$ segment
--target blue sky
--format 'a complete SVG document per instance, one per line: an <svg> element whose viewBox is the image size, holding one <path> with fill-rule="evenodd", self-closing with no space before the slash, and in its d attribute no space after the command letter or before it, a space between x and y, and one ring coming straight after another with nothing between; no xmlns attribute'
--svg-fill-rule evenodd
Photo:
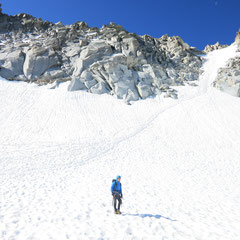
<svg viewBox="0 0 240 240"><path fill-rule="evenodd" d="M91 26L101 27L103 24L107 24L111 21L121 25L130 32L134 32L141 35L147 34L155 37L159 37L166 33L172 36L177 35L183 38L185 42L202 50L206 44L213 44L218 41L222 44L231 44L234 40L237 31L240 27L239 13L240 7L240 0L149 0L145 1L137 0L94 0L96 1L88 0L40 0L3 0L2 3L3 12L12 15L23 12L28 13L36 17L40 17L44 20L55 22L61 21L65 24L71 24L77 21L85 21Z"/></svg>

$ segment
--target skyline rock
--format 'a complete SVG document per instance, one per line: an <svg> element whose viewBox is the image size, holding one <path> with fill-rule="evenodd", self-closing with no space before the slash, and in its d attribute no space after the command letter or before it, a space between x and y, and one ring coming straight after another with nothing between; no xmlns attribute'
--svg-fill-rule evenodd
<svg viewBox="0 0 240 240"><path fill-rule="evenodd" d="M229 46L227 44L225 45L219 44L219 42L218 42L213 45L207 45L204 49L203 51L206 53L216 50L221 49Z"/></svg>
<svg viewBox="0 0 240 240"><path fill-rule="evenodd" d="M240 27L236 35L235 41L240 47Z"/></svg>
<svg viewBox="0 0 240 240"><path fill-rule="evenodd" d="M72 91L84 89L91 93L100 94L108 93L123 100L127 103L164 93L168 97L177 98L177 94L172 87L181 85L198 80L203 60L201 56L202 52L184 42L179 36L170 37L167 33L159 38L154 38L148 35L141 36L127 31L121 26L112 22L108 25L104 25L100 28L90 27L84 22L77 22L71 25L64 25L60 22L55 24L35 18L28 14L22 13L14 16L9 16L5 14L0 14L0 76L10 80L16 80L30 82L35 82L40 85L56 82L72 81L67 90ZM215 47L209 47L210 51Z"/></svg>

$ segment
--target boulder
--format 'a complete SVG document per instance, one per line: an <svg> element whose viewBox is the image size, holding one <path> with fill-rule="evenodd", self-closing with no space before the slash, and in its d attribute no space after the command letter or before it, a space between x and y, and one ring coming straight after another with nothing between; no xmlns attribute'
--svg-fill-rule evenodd
<svg viewBox="0 0 240 240"><path fill-rule="evenodd" d="M89 91L92 93L96 94L100 94L109 93L109 89L108 91L106 83L101 81L102 82L99 82L92 87L91 87Z"/></svg>
<svg viewBox="0 0 240 240"><path fill-rule="evenodd" d="M28 80L34 80L39 77L48 69L59 64L59 62L58 58L53 49L49 48L38 47L34 47L27 52L25 61L23 66L23 70L24 74Z"/></svg>
<svg viewBox="0 0 240 240"><path fill-rule="evenodd" d="M52 68L51 68L44 72L44 75L43 73L42 78L46 79L47 80L51 80L49 81L56 79L60 79L69 78L69 76L59 67L54 67Z"/></svg>
<svg viewBox="0 0 240 240"><path fill-rule="evenodd" d="M98 83L95 79L88 81L84 81L85 86L89 89L91 88Z"/></svg>
<svg viewBox="0 0 240 240"><path fill-rule="evenodd" d="M97 41L92 41L81 53L80 57L83 59L85 59L91 56L93 56L97 58L108 55L112 54L112 50L110 45L108 45L105 41L99 40Z"/></svg>
<svg viewBox="0 0 240 240"><path fill-rule="evenodd" d="M82 72L81 77L82 80L87 88L89 89L98 83L96 79L94 79L92 73L90 71L86 70Z"/></svg>
<svg viewBox="0 0 240 240"><path fill-rule="evenodd" d="M131 79L125 79L124 81L122 80L119 81L114 84L114 92L117 97L118 98L123 99L124 97L127 93L129 89L133 90L135 88L134 83Z"/></svg>
<svg viewBox="0 0 240 240"><path fill-rule="evenodd" d="M85 85L81 82L79 78L75 77L73 77L68 87L68 91L73 91L82 90L86 89Z"/></svg>
<svg viewBox="0 0 240 240"><path fill-rule="evenodd" d="M25 58L24 54L21 50L17 50L6 54L0 54L0 60L1 64L0 71L0 76L7 79L12 80L16 77L20 75L23 75L23 70L24 58Z"/></svg>
<svg viewBox="0 0 240 240"><path fill-rule="evenodd" d="M105 75L105 78L107 82L111 87L112 88L114 88L115 83L122 80L123 79L128 79L132 77L132 71L128 69L126 65L123 64L125 58L124 58L121 56L115 56L111 58L108 61L103 64L104 70L105 68L105 74L103 71L103 75Z"/></svg>
<svg viewBox="0 0 240 240"><path fill-rule="evenodd" d="M83 70L86 69L87 69L88 66L99 60L100 60L109 55L112 54L112 50L110 45L103 41L95 41L93 42L92 42L86 47L81 51L80 56L75 62L74 65L74 69L75 69L73 73L74 76L80 76Z"/></svg>
<svg viewBox="0 0 240 240"><path fill-rule="evenodd" d="M139 93L139 94L143 100L144 99L145 99L153 94L151 87L152 86L150 86L143 82L139 82L137 85L137 89Z"/></svg>
<svg viewBox="0 0 240 240"><path fill-rule="evenodd" d="M139 96L137 92L138 91L134 91L130 89L129 88L123 98L125 102L125 103L129 104L130 102L139 100Z"/></svg>

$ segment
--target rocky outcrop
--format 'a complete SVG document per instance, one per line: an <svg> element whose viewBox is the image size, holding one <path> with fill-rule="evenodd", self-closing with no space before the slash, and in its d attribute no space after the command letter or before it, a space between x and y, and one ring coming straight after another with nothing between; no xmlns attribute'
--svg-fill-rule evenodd
<svg viewBox="0 0 240 240"><path fill-rule="evenodd" d="M240 47L240 28L236 35L235 41Z"/></svg>
<svg viewBox="0 0 240 240"><path fill-rule="evenodd" d="M215 43L217 44L211 45L207 45L204 50L205 54L206 53L216 50L228 47L228 45L222 45L218 43L220 42Z"/></svg>
<svg viewBox="0 0 240 240"><path fill-rule="evenodd" d="M12 51L6 52L1 52L0 55L0 62L1 66L0 71L0 75L5 78L10 80L14 80L17 78L24 78L23 73L23 66L25 57L24 53L20 50L16 50Z"/></svg>
<svg viewBox="0 0 240 240"><path fill-rule="evenodd" d="M23 72L25 76L28 80L33 80L37 79L48 70L58 65L59 63L58 57L56 55L53 49L51 49L40 47L35 46L26 52L26 56L25 61L23 67Z"/></svg>
<svg viewBox="0 0 240 240"><path fill-rule="evenodd" d="M222 91L226 92L234 96L240 97L240 56L239 56L229 60L227 64L224 68L219 69L217 77L215 83L214 81L214 86Z"/></svg>
<svg viewBox="0 0 240 240"><path fill-rule="evenodd" d="M44 21L43 22L41 18L38 19L28 14L26 14L22 13L14 16L10 16L6 14L1 14L0 19L0 33L9 33L13 32L18 33L27 32L31 32L31 33L35 32L43 33L45 30L54 25L48 21Z"/></svg>
<svg viewBox="0 0 240 240"><path fill-rule="evenodd" d="M213 86L214 86L222 91L234 96L240 97L240 58L239 53L236 57L229 59L225 67L219 69L216 79L213 84ZM236 35L235 42L238 46L238 53L240 50L240 28Z"/></svg>
<svg viewBox="0 0 240 240"><path fill-rule="evenodd" d="M55 81L59 82L71 80L68 90L71 91L82 90L86 90L92 93L99 94L108 93L127 102L133 101L164 93L166 97L170 97L177 98L177 92L172 89L173 86L179 85L183 85L187 82L198 80L202 59L198 55L200 52L186 44L180 37L171 37L166 34L160 38L153 38L147 35L141 36L126 31L119 25L112 23L105 25L101 28L90 27L84 22L77 22L71 25L64 25L60 22L55 24L35 18L30 15L24 14L19 14L15 16L9 16L5 14L0 14L0 76L10 80L21 80L43 84L51 83Z"/></svg>

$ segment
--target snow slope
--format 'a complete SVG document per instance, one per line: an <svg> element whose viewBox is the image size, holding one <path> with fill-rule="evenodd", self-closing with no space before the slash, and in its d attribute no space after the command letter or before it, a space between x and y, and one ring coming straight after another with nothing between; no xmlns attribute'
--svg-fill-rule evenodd
<svg viewBox="0 0 240 240"><path fill-rule="evenodd" d="M0 197L0 239L58 239L159 239L238 240L240 236L239 224L240 212L239 198L240 166L240 99L227 95L211 87L211 83L214 79L219 68L224 65L229 58L236 55L236 47L233 45L227 48L215 51L207 55L207 60L203 67L204 72L200 78L199 87L177 87L180 93L178 100L158 98L139 101L130 106L107 95L95 95L84 92L66 92L67 85L63 84L56 90L25 83L0 80ZM114 215L110 190L111 182L119 173L122 177L123 193L124 197L121 216Z"/></svg>

